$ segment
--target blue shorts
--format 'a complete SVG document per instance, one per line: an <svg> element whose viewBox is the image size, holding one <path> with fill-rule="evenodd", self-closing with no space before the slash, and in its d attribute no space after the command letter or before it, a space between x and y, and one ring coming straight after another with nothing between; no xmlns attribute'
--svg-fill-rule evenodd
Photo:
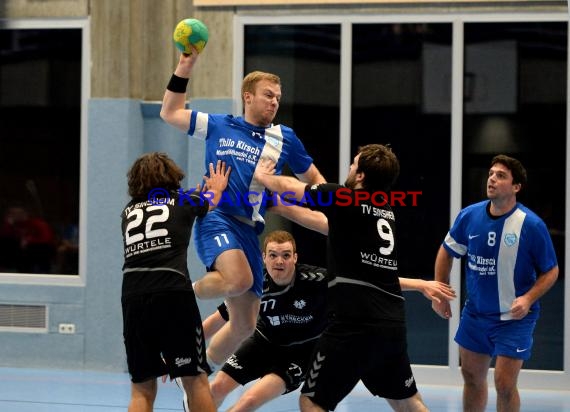
<svg viewBox="0 0 570 412"><path fill-rule="evenodd" d="M254 227L240 221L233 217L214 210L202 218L196 219L195 228L193 237L197 253L203 264L210 270L214 269L215 261L220 254L226 250L239 249L243 251L247 259L253 274L253 285L250 290L259 297L262 295L263 283L263 263L258 238Z"/></svg>
<svg viewBox="0 0 570 412"><path fill-rule="evenodd" d="M463 308L459 327L455 336L455 341L464 348L473 352L487 354L492 357L499 356L504 356L517 359L527 360L531 357L531 353L533 342L533 334L536 323L536 317L526 317L520 320L511 320L505 321L477 315Z"/></svg>

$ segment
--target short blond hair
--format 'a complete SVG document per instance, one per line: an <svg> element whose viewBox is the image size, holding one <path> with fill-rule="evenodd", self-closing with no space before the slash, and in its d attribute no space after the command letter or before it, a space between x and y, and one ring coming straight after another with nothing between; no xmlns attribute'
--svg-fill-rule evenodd
<svg viewBox="0 0 570 412"><path fill-rule="evenodd" d="M242 82L241 94L242 98L242 102L245 103L244 98L245 92L255 94L255 91L257 83L263 80L266 80L277 85L281 86L281 82L280 77L274 74L266 72L258 71L253 71L246 75Z"/></svg>

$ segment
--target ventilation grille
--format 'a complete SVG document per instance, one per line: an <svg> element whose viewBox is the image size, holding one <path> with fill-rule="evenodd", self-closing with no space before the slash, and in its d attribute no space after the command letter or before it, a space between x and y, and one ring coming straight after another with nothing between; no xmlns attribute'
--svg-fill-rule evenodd
<svg viewBox="0 0 570 412"><path fill-rule="evenodd" d="M0 304L0 331L21 332L47 332L47 307L40 305L22 305Z"/></svg>

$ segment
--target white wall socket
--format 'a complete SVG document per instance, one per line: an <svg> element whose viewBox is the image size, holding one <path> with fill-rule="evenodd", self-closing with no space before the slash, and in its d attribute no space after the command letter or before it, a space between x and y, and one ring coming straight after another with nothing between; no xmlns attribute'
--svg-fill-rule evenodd
<svg viewBox="0 0 570 412"><path fill-rule="evenodd" d="M75 334L75 324L69 323L60 323L59 326L59 333L62 334Z"/></svg>

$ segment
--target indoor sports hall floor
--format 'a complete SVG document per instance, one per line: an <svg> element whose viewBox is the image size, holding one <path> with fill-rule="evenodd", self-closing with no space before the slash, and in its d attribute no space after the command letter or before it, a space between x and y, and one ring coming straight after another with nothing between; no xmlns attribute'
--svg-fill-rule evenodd
<svg viewBox="0 0 570 412"><path fill-rule="evenodd" d="M115 373L36 369L0 368L0 412L126 412L130 391L130 382L127 374ZM522 412L555 412L570 411L570 391L541 391L521 390ZM461 411L461 387L420 385L419 388L426 403L432 412ZM391 411L385 401L368 394L362 385L358 385L355 389L337 408L338 412L354 412ZM169 383L159 384L159 392L155 406L155 411L181 411L181 394L175 384ZM297 411L298 390L273 401L259 410L263 412L282 412ZM236 390L219 409L225 411L239 394ZM495 411L493 391L490 391L490 399L488 411Z"/></svg>

